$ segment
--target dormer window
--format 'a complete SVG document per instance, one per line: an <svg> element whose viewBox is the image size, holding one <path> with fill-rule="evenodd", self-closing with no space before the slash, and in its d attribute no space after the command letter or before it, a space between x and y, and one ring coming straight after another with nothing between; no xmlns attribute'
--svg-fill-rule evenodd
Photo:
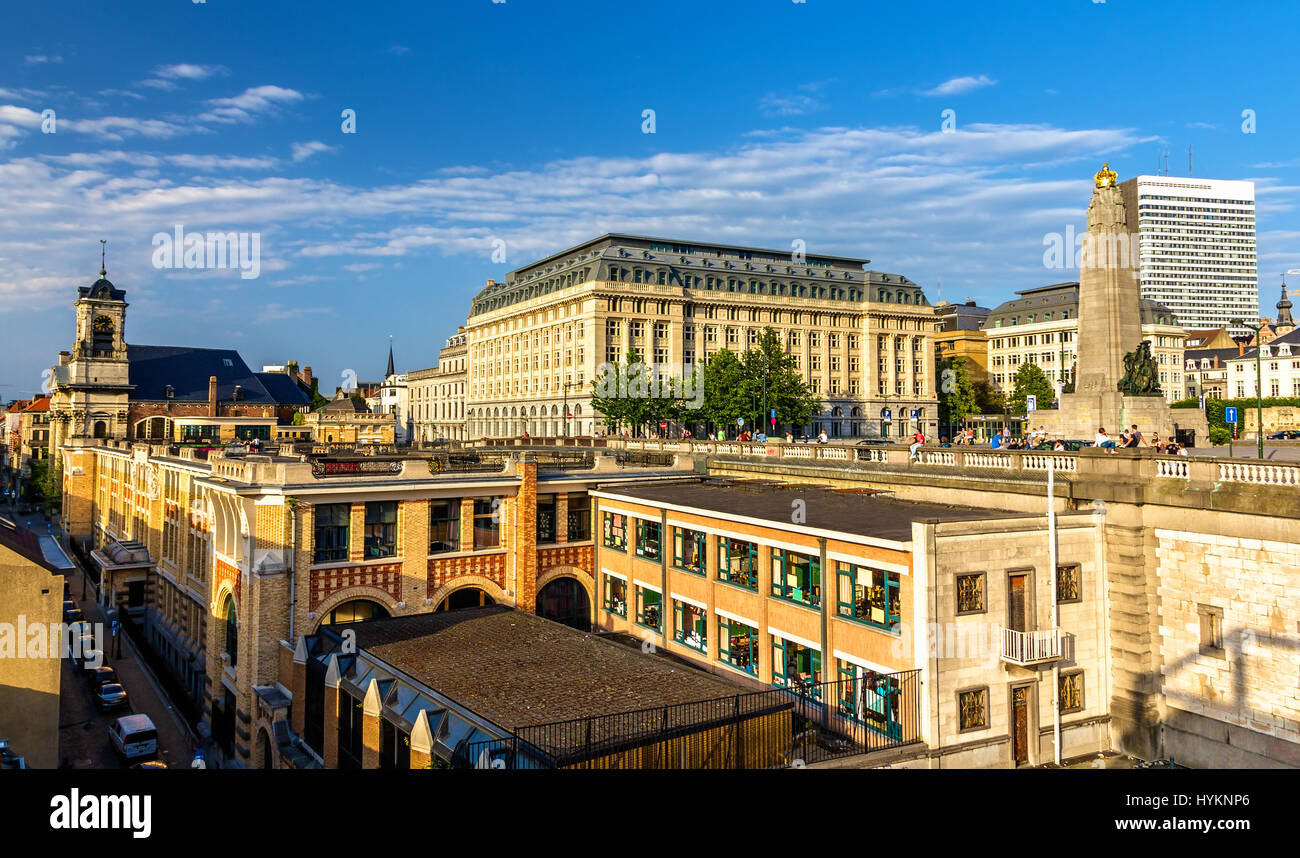
<svg viewBox="0 0 1300 858"><path fill-rule="evenodd" d="M164 389L164 394L166 399L174 399L175 391L173 385L167 384Z"/></svg>

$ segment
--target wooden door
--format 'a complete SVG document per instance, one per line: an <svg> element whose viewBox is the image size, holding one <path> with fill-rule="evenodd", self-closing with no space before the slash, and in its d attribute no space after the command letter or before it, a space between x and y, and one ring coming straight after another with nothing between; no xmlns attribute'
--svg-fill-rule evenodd
<svg viewBox="0 0 1300 858"><path fill-rule="evenodd" d="M1022 632L1029 630L1027 625L1028 597L1028 585L1027 574L1014 574L1009 576L1008 607L1008 628Z"/></svg>
<svg viewBox="0 0 1300 858"><path fill-rule="evenodd" d="M1014 762L1016 766L1026 765L1029 761L1029 689L1026 685L1012 689L1012 742Z"/></svg>

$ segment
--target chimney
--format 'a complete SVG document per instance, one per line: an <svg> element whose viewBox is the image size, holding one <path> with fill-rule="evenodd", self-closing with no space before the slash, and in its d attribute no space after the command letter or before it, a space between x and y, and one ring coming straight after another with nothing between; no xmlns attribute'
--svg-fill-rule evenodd
<svg viewBox="0 0 1300 858"><path fill-rule="evenodd" d="M218 416L217 405L217 392L218 382L217 377L214 375L209 377L208 390L208 417L214 417Z"/></svg>
<svg viewBox="0 0 1300 858"><path fill-rule="evenodd" d="M1243 338L1237 340L1239 351L1239 356L1244 356L1245 339Z"/></svg>
<svg viewBox="0 0 1300 858"><path fill-rule="evenodd" d="M313 372L311 366L307 366L303 370L301 375L303 383L310 388L313 380Z"/></svg>

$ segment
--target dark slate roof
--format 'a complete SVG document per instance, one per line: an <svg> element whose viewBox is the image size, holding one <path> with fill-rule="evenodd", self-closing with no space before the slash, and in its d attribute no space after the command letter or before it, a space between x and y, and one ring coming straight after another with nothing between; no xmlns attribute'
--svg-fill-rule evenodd
<svg viewBox="0 0 1300 858"><path fill-rule="evenodd" d="M243 391L242 401L257 404L269 404L277 402L257 374L252 372L235 350L162 346L128 345L129 381L134 387L130 398L139 401L167 401L165 389L168 384L174 388L173 401L207 402L209 376L216 376L218 380L218 400L226 401L232 400L234 386L239 385ZM299 398L295 397L292 404L299 404Z"/></svg>
<svg viewBox="0 0 1300 858"><path fill-rule="evenodd" d="M51 572L60 571L48 561L42 548L39 535L32 531L16 524L8 519L0 518L0 544L18 554L33 563Z"/></svg>
<svg viewBox="0 0 1300 858"><path fill-rule="evenodd" d="M1210 359L1213 364L1213 359L1218 356L1220 367L1227 361L1239 357L1239 350L1235 348L1219 348L1217 349L1185 349L1184 354L1184 360L1195 360L1198 366L1201 359Z"/></svg>
<svg viewBox="0 0 1300 858"><path fill-rule="evenodd" d="M295 380L283 373L255 373L275 403L283 405L311 405L311 397Z"/></svg>
<svg viewBox="0 0 1300 858"><path fill-rule="evenodd" d="M1009 323L1010 316L1015 315L1019 324L1029 324L1025 317L1031 311L1037 316L1043 311L1054 312L1068 309L1077 319L1080 287L1079 282L1067 282L1026 290L1015 291L1019 298L1003 302L989 312L984 324L984 330L1015 327ZM1140 324L1154 324L1159 317L1169 317L1176 324L1177 320L1173 311L1153 299L1139 298ZM1043 318L1039 317L1034 321L1042 323Z"/></svg>
<svg viewBox="0 0 1300 858"><path fill-rule="evenodd" d="M339 413L369 413L368 407L363 404L356 401L349 395L343 395L335 398L325 405L315 410L320 412Z"/></svg>
<svg viewBox="0 0 1300 858"><path fill-rule="evenodd" d="M118 301L125 301L125 292L116 288L109 280L102 276L89 287L78 287L79 298L87 298Z"/></svg>
<svg viewBox="0 0 1300 858"><path fill-rule="evenodd" d="M1263 344L1266 349L1283 344L1291 345L1293 352L1300 343L1300 329L1297 329ZM1257 348L1253 346L1246 348L1242 357L1251 359L1255 358ZM1267 352L1264 357L1271 357L1276 356L1271 352Z"/></svg>
<svg viewBox="0 0 1300 858"><path fill-rule="evenodd" d="M635 502L661 503L708 513L724 513L768 521L787 529L811 529L832 531L900 542L911 542L913 521L954 521L1020 517L1025 514L993 509L904 501L880 495L836 491L820 487L780 484L769 482L709 479L694 484L681 482L622 485L602 487L603 492ZM791 525L792 500L805 502L806 522L800 525Z"/></svg>
<svg viewBox="0 0 1300 858"><path fill-rule="evenodd" d="M370 621L347 627L353 629L357 647L498 725L510 729L526 726L731 696L751 689L674 661L505 606L489 606ZM341 635L344 626L329 629Z"/></svg>

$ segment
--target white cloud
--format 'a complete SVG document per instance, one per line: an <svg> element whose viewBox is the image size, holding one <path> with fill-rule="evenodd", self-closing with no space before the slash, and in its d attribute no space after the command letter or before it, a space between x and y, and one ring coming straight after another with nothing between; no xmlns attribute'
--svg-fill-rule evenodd
<svg viewBox="0 0 1300 858"><path fill-rule="evenodd" d="M142 81L140 85L156 89L171 90L179 88L176 81L201 81L217 75L224 75L229 72L225 67L218 65L206 65L182 63L160 66L154 69L153 77Z"/></svg>
<svg viewBox="0 0 1300 858"><path fill-rule="evenodd" d="M983 74L976 76L963 76L952 78L928 90L924 90L920 94L931 97L958 95L982 88L995 85L996 81Z"/></svg>
<svg viewBox="0 0 1300 858"><path fill-rule="evenodd" d="M802 94L782 95L767 93L760 99L759 108L764 115L773 116L789 116L802 115L820 109L824 106L820 101L811 96Z"/></svg>
<svg viewBox="0 0 1300 858"><path fill-rule="evenodd" d="M47 64L58 64L63 62L62 56L38 55L29 55L24 58L26 64L30 65Z"/></svg>
<svg viewBox="0 0 1300 858"><path fill-rule="evenodd" d="M292 144L292 152L291 157L294 162L300 162L306 160L319 153L333 151L336 147L330 146L320 141L311 141L309 142L297 142Z"/></svg>
<svg viewBox="0 0 1300 858"><path fill-rule="evenodd" d="M303 100L304 96L298 91L273 85L264 85L247 89L237 96L213 99L208 102L213 108L197 117L201 121L224 123L244 123L253 121L257 115L274 114L283 106Z"/></svg>

